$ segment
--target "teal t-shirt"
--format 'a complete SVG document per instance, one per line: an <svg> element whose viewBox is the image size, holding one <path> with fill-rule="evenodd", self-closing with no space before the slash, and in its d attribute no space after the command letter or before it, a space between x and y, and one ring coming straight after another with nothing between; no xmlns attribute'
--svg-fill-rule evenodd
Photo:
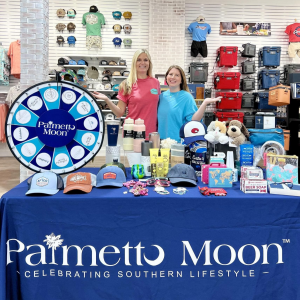
<svg viewBox="0 0 300 300"><path fill-rule="evenodd" d="M195 101L192 95L186 91L182 90L176 93L172 93L168 90L160 95L159 101L158 112L158 130L161 139L171 138L179 142L181 141L179 134L181 126L185 123L191 120L194 114L198 109L196 105Z"/></svg>
<svg viewBox="0 0 300 300"><path fill-rule="evenodd" d="M105 24L105 20L103 14L102 14L98 12L92 13L94 12L88 12L83 15L82 24L85 25L86 25L86 35L89 36L101 36L101 26Z"/></svg>

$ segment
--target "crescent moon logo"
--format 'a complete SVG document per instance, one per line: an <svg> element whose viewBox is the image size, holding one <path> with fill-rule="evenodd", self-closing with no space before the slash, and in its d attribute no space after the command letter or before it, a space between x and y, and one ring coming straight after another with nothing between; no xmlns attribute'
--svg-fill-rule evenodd
<svg viewBox="0 0 300 300"><path fill-rule="evenodd" d="M199 129L198 128L194 128L190 131L195 134L199 132Z"/></svg>

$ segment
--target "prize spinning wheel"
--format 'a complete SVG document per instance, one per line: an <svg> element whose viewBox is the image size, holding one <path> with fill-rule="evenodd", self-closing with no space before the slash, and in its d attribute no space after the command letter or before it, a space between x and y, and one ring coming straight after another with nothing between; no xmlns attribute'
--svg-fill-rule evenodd
<svg viewBox="0 0 300 300"><path fill-rule="evenodd" d="M8 114L6 122L6 135L8 144L11 151L18 161L28 168L36 172L51 171L60 174L72 172L82 167L87 163L95 156L102 146L104 135L104 121L102 113L97 103L89 93L81 87L65 81L59 82L52 82L43 82L31 87L21 94L13 103Z"/></svg>

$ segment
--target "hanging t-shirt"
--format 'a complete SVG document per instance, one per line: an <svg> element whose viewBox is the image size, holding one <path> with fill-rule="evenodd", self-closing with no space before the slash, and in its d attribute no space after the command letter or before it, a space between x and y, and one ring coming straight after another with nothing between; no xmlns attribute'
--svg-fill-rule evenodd
<svg viewBox="0 0 300 300"><path fill-rule="evenodd" d="M20 48L21 48L19 39L16 41L11 43L8 52L8 56L10 57L11 61L11 75L12 75L17 78L20 78L21 68L21 62L20 57L21 59L21 53Z"/></svg>
<svg viewBox="0 0 300 300"><path fill-rule="evenodd" d="M10 64L7 53L7 50L0 46L0 85L9 85L9 76Z"/></svg>
<svg viewBox="0 0 300 300"><path fill-rule="evenodd" d="M192 39L195 41L205 41L208 33L209 35L211 31L211 27L210 25L206 23L202 23L194 22L195 23L191 23L188 28L188 31L192 33Z"/></svg>
<svg viewBox="0 0 300 300"><path fill-rule="evenodd" d="M300 23L293 23L295 24L291 24L286 27L285 33L289 35L289 42L300 42Z"/></svg>
<svg viewBox="0 0 300 300"><path fill-rule="evenodd" d="M158 130L161 139L171 138L178 142L182 141L179 134L181 126L185 123L191 121L194 114L198 109L196 105L195 101L192 95L186 91L182 90L176 93L172 93L168 90L160 95L158 111Z"/></svg>
<svg viewBox="0 0 300 300"><path fill-rule="evenodd" d="M89 36L101 36L101 29L102 25L105 25L105 20L103 14L102 14L98 12L92 13L94 12L88 12L83 15L82 24L85 25L86 25L86 35Z"/></svg>
<svg viewBox="0 0 300 300"><path fill-rule="evenodd" d="M147 77L146 79L138 79L136 83L132 87L132 92L128 95L123 95L121 90L118 93L118 98L126 104L128 108L128 113L126 118L131 118L135 120L139 118L143 119L146 127L146 139L150 138L149 137L149 133L153 132L157 132L157 106L159 98L160 90L160 85L159 81L155 78L151 77Z"/></svg>

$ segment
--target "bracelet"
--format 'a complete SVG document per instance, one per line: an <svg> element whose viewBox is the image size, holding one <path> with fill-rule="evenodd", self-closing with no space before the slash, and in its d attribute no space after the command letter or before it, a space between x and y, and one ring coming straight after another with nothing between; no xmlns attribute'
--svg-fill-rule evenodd
<svg viewBox="0 0 300 300"><path fill-rule="evenodd" d="M182 187L178 187L178 188L173 189L173 191L175 194L184 195L188 190L186 188Z"/></svg>

